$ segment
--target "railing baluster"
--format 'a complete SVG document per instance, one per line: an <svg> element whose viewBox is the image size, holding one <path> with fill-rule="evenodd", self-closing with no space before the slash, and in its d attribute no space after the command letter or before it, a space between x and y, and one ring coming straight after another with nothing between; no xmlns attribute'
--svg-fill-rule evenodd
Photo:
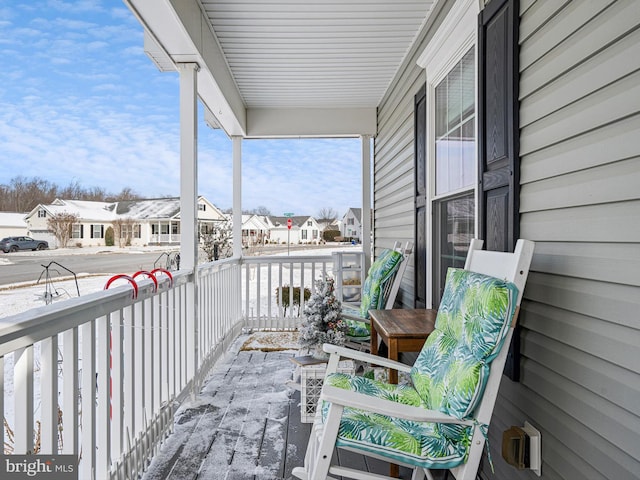
<svg viewBox="0 0 640 480"><path fill-rule="evenodd" d="M134 399L134 409L135 413L133 432L141 432L144 426L143 423L144 393L144 377L145 373L144 356L143 334L142 334L144 318L144 302L139 301L134 304L134 309L133 326L132 330L134 341L134 354L132 360Z"/></svg>
<svg viewBox="0 0 640 480"><path fill-rule="evenodd" d="M305 265L304 261L301 262L300 271L300 293L299 314L298 316L302 315L303 309L304 311L305 301L305 294L304 296L305 288L304 274L305 272ZM295 328L298 325L294 325Z"/></svg>
<svg viewBox="0 0 640 480"><path fill-rule="evenodd" d="M63 424L62 437L63 441L62 450L62 454L78 454L79 450L79 441L78 432L79 428L78 401L78 368L79 364L78 359L78 327L67 330L63 334L63 360L62 365L63 383L64 387L63 391L62 420Z"/></svg>
<svg viewBox="0 0 640 480"><path fill-rule="evenodd" d="M20 454L33 453L34 442L33 393L33 345L18 349L14 353L14 388L15 436L14 453Z"/></svg>
<svg viewBox="0 0 640 480"><path fill-rule="evenodd" d="M111 389L110 362L110 314L109 316L101 317L96 320L96 339L97 373L96 377L97 389L97 405L95 417L96 431L96 458L95 469L100 472L107 471L110 465L111 447L110 439L111 431L110 401Z"/></svg>
<svg viewBox="0 0 640 480"><path fill-rule="evenodd" d="M124 353L123 349L124 345L125 315L123 310L119 310L111 315L111 329L110 333L111 337L110 359L111 365L111 397L112 429L111 438L112 452L121 452L124 448L125 415L123 414L124 406L124 399L125 377L123 357Z"/></svg>
<svg viewBox="0 0 640 480"><path fill-rule="evenodd" d="M96 373L95 350L96 341L95 336L95 320L84 323L80 328L82 346L81 350L82 366L81 382L82 434L82 460L80 464L79 478L88 479L92 478L93 469L96 461L96 440L95 436L96 426L95 408L96 396Z"/></svg>
<svg viewBox="0 0 640 480"><path fill-rule="evenodd" d="M143 300L144 308L144 314L141 335L142 335L144 384L143 393L145 412L145 418L149 419L153 412L153 388L152 384L154 377L154 370L156 366L153 362L152 334L153 330L154 310L152 299L148 298Z"/></svg>
<svg viewBox="0 0 640 480"><path fill-rule="evenodd" d="M134 323L134 313L133 304L124 310L123 333L123 354L122 359L123 365L127 366L123 371L123 383L122 387L123 391L124 407L124 421L123 425L124 431L134 432L135 418L136 414L135 409L135 400L133 363L135 346L133 329ZM123 438L124 443L126 446L126 438Z"/></svg>
<svg viewBox="0 0 640 480"><path fill-rule="evenodd" d="M245 318L248 323L252 322L251 321L250 316L250 306L249 308L250 302L250 270L251 266L246 264L245 271Z"/></svg>
<svg viewBox="0 0 640 480"><path fill-rule="evenodd" d="M259 300L261 297L261 271L260 264L256 264L256 296ZM261 302L257 300L256 305L256 313L258 322L261 322Z"/></svg>
<svg viewBox="0 0 640 480"><path fill-rule="evenodd" d="M271 292L273 292L272 281L273 268L273 264L269 263L267 266L267 281L268 285L267 290L267 315L268 319L273 318L272 309L272 299Z"/></svg>
<svg viewBox="0 0 640 480"><path fill-rule="evenodd" d="M160 329L159 336L160 346L159 344L160 367L158 373L160 388L160 404L168 400L170 396L169 383L169 313L169 292L167 291L161 294L161 306Z"/></svg>
<svg viewBox="0 0 640 480"><path fill-rule="evenodd" d="M41 381L41 408L42 412L41 421L41 446L39 454L58 454L58 339L58 335L53 336L42 340L41 345L41 367L40 371ZM5 411L0 408L0 411Z"/></svg>

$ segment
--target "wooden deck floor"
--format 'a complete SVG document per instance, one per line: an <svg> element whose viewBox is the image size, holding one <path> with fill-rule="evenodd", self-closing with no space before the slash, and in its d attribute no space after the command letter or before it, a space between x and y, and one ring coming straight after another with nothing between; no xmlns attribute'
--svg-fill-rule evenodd
<svg viewBox="0 0 640 480"><path fill-rule="evenodd" d="M242 480L252 479L261 480L292 479L291 470L302 464L311 425L300 422L300 393L284 384L293 377L294 366L290 359L292 352L237 351L243 340L242 336L218 364L199 396L181 407L176 416L175 430L165 442L144 476L143 480L175 479ZM351 453L339 452L338 457L340 464L368 470L377 473L388 473L388 464ZM409 470L402 468L400 478L410 478Z"/></svg>

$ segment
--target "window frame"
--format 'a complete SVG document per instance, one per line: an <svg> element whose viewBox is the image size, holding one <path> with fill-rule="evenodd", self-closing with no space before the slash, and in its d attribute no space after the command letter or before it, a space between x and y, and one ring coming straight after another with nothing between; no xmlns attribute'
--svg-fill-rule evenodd
<svg viewBox="0 0 640 480"><path fill-rule="evenodd" d="M83 225L79 223L75 223L71 225L71 239L82 239L83 237Z"/></svg>
<svg viewBox="0 0 640 480"><path fill-rule="evenodd" d="M478 2L473 0L464 0L455 4L448 13L442 24L423 51L416 63L424 68L426 91L426 200L427 206L426 233L427 245L431 245L426 254L426 298L427 308L432 308L434 304L434 291L436 269L435 248L436 223L437 219L435 209L439 203L448 198L452 198L473 192L474 200L474 228L477 236L478 228L478 200L477 177L478 149L478 44L477 19L479 12ZM474 180L470 186L450 191L436 196L435 172L435 88L461 60L470 49L474 49L474 89L475 109L474 128L476 139L474 151Z"/></svg>

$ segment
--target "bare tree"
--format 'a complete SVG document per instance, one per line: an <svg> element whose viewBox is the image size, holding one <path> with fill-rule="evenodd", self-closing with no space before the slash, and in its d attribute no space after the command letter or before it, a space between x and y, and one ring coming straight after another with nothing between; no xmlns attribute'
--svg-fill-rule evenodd
<svg viewBox="0 0 640 480"><path fill-rule="evenodd" d="M329 207L322 207L318 212L317 221L322 222L331 223L338 218L338 214L333 208Z"/></svg>
<svg viewBox="0 0 640 480"><path fill-rule="evenodd" d="M79 216L75 214L63 212L48 218L47 223L48 228L53 234L58 241L60 247L63 248L67 247L72 233L72 226L78 222Z"/></svg>
<svg viewBox="0 0 640 480"><path fill-rule="evenodd" d="M112 223L114 231L114 235L117 240L119 247L123 247L131 244L131 241L133 233L133 226L135 222L132 218L120 218L113 221Z"/></svg>
<svg viewBox="0 0 640 480"><path fill-rule="evenodd" d="M232 237L232 228L230 220L225 220L220 222L216 222L211 230L200 235L200 248L204 253L208 262L230 257L232 254L232 245L231 241Z"/></svg>
<svg viewBox="0 0 640 480"><path fill-rule="evenodd" d="M115 195L107 193L104 189L95 187L87 189L82 187L76 182L71 183L67 186L62 188L48 181L38 177L28 178L20 176L13 178L7 185L0 185L0 211L29 212L39 204L49 204L56 198L76 200L112 201L125 200L131 200L141 198L130 188L125 186L120 193Z"/></svg>
<svg viewBox="0 0 640 480"><path fill-rule="evenodd" d="M270 216L272 215L269 209L265 206L259 206L253 209L247 209L243 210L243 214L251 215ZM229 209L223 213L233 213L233 209L229 207Z"/></svg>
<svg viewBox="0 0 640 480"><path fill-rule="evenodd" d="M119 201L136 200L141 198L138 194L129 187L126 187L122 189L120 193L115 196L114 201Z"/></svg>

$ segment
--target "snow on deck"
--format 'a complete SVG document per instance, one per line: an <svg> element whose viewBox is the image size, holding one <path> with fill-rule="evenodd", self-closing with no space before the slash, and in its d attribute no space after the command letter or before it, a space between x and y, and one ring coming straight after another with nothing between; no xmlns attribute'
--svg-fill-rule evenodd
<svg viewBox="0 0 640 480"><path fill-rule="evenodd" d="M174 431L165 441L141 480L184 480L188 479L227 480L262 480L293 479L291 472L294 467L302 465L312 424L300 423L300 393L285 384L293 378L294 365L289 359L298 352L292 350L278 351L238 351L248 337L242 334L218 362L199 395L182 405L176 413ZM382 474L389 474L388 463L341 450L336 452L339 464ZM412 476L408 469L400 468L400 478L408 479Z"/></svg>
<svg viewBox="0 0 640 480"><path fill-rule="evenodd" d="M299 395L285 383L293 378L294 365L289 359L296 351L263 352L259 351L238 351L247 336L241 336L216 366L197 398L182 405L176 414L174 431L165 442L144 476L143 480L208 478L206 479L259 479L270 480L290 477L291 468L301 465L311 425L300 424Z"/></svg>

